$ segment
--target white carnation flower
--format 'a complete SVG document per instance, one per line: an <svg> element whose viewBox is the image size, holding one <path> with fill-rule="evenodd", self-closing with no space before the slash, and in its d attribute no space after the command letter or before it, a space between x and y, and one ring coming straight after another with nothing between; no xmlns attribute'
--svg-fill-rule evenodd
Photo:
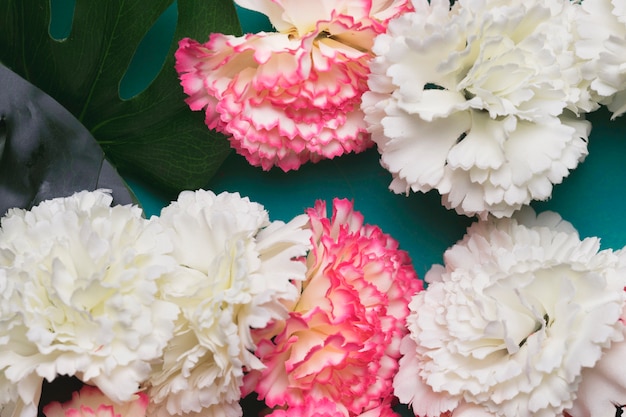
<svg viewBox="0 0 626 417"><path fill-rule="evenodd" d="M574 54L575 20L581 6L562 0L459 0L451 7L448 0L414 0L415 12L404 14L390 22L387 33L376 38L369 82L370 91L363 94L362 105L372 136L381 154L381 163L394 177L389 188L398 193L439 190L444 205L462 214L485 218L489 212L498 217L508 216L532 200L544 200L551 196L553 185L561 182L586 156L590 125L576 114L593 110L598 106L590 97L588 80L583 77L583 61Z"/></svg>
<svg viewBox="0 0 626 417"><path fill-rule="evenodd" d="M165 352L163 365L155 369L149 384L151 403L150 415L167 416L180 414L210 416L240 416L242 412L238 404L244 371L248 369L258 369L263 366L252 353L256 347L251 336L251 328L264 328L270 321L285 318L288 313L282 302L295 301L299 293L291 281L305 279L306 267L301 259L310 248L310 231L303 228L309 219L306 215L299 216L287 224L279 221L270 222L267 213L262 206L236 194L224 193L217 195L209 191L182 192L177 201L164 209L159 220L170 234L174 244L174 255L182 266L169 282L162 283L164 297L180 304L182 313L174 337Z"/></svg>
<svg viewBox="0 0 626 417"><path fill-rule="evenodd" d="M613 118L618 117L626 111L626 3L622 0L584 0L581 7L584 11L578 20L578 31L581 39L576 43L576 52L580 57L590 61L587 65L587 77L592 79L591 87L603 104L607 104L609 109L613 112Z"/></svg>
<svg viewBox="0 0 626 417"><path fill-rule="evenodd" d="M76 376L83 381L97 386L113 401L129 401L140 385L149 375L151 363L160 358L167 342L172 335L179 308L173 303L157 300L157 280L174 269L175 261L169 254L172 243L159 226L142 218L142 210L135 206L110 206L112 199L108 192L79 192L73 196L45 201L30 210L13 209L1 220L0 240L0 406L12 403L20 417L33 417L37 415L37 407L43 380L52 381L58 375Z"/></svg>
<svg viewBox="0 0 626 417"><path fill-rule="evenodd" d="M394 382L396 393L402 402L411 403L416 415L434 417L451 410L454 416L467 414L462 409L483 409L482 413L468 413L472 415L492 414L502 417L553 417L573 406L583 371L596 365L604 350L623 339L624 324L619 320L625 300L626 266L623 257L609 250L599 251L599 240L595 238L580 239L571 226L554 213L546 212L536 217L530 210L518 219L491 219L472 224L464 239L445 252L445 266L435 266L426 275L428 289L415 295L410 305L411 313L407 321L410 334L403 342L400 369Z"/></svg>

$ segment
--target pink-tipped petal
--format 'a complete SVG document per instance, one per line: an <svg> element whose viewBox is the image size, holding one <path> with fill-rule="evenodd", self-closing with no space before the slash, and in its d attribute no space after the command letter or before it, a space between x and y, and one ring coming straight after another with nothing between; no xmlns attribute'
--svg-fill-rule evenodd
<svg viewBox="0 0 626 417"><path fill-rule="evenodd" d="M266 367L250 373L246 378L246 390L255 390L268 406L277 408L273 415L319 415L302 411L319 402L315 410L321 416L382 416L393 415L391 405L394 398L392 380L398 368L400 341L407 332L405 325L410 297L422 289L422 283L417 278L406 252L399 250L397 242L376 226L363 224L363 215L354 211L351 201L338 199L333 202L332 218L327 217L325 204L321 201L307 211L313 236L313 248L307 258L307 278L302 284L301 295L285 323L276 323L274 328L259 330L257 355ZM327 400L334 405L332 412L322 411Z"/></svg>
<svg viewBox="0 0 626 417"><path fill-rule="evenodd" d="M385 30L387 21L392 17L411 8L410 3L405 0L391 2L364 0L323 1L305 4L300 1L282 0L253 2L242 0L237 4L266 14L279 32L251 34L239 37L214 33L204 45L189 39L181 40L176 56L176 67L190 108L196 111L204 109L206 125L226 135L234 149L253 165L268 170L275 166L285 171L297 169L304 163L333 158L346 153L360 153L372 145L360 106L361 96L367 89L368 66L374 38Z"/></svg>

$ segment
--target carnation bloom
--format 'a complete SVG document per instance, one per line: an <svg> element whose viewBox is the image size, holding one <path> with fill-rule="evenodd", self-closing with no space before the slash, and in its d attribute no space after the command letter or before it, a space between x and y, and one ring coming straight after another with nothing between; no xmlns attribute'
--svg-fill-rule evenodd
<svg viewBox="0 0 626 417"><path fill-rule="evenodd" d="M351 201L335 199L332 218L327 218L325 202L318 201L315 206L307 211L312 232L313 249L307 257L307 278L301 285L301 297L292 307L288 319L256 333L259 340L256 354L267 368L247 375L246 384L250 390L255 390L269 407L278 407L272 415L369 416L391 416L392 379L398 367L399 343L406 331L405 320L411 295L422 289L422 282L418 280L407 253L398 249L398 243L377 226L363 225L363 215L354 211Z"/></svg>
<svg viewBox="0 0 626 417"><path fill-rule="evenodd" d="M536 216L529 208L517 218L481 221L470 226L465 237L444 253L445 266L434 266L427 274L428 289L416 295L410 303L411 314L407 320L410 335L403 340L402 349L404 356L394 383L395 391L400 401L411 404L416 416L431 417L452 411L452 415L493 415L501 417L544 417L560 415L573 405L584 370L595 366L605 350L623 339L624 324L619 320L625 302L626 264L624 256L609 250L599 251L599 238L580 239L571 225L550 211ZM457 408L483 409L481 413L456 413Z"/></svg>
<svg viewBox="0 0 626 417"><path fill-rule="evenodd" d="M253 165L268 170L275 165L286 171L296 169L309 160L313 162L351 152L360 152L372 145L359 106L362 93L367 89L368 62L374 37L384 31L388 20L410 7L408 0L321 0L304 2L297 0L236 0L240 6L265 14L278 32L251 34L240 37L214 33L205 45L187 38L180 41L175 64L185 93L190 97L186 100L192 110L205 110L207 126L227 135L233 148Z"/></svg>
<svg viewBox="0 0 626 417"><path fill-rule="evenodd" d="M415 12L404 14L389 22L387 33L377 37L373 50L376 55L370 65L369 92L364 93L362 105L370 131L381 155L381 164L394 175L390 188L397 193L438 190L445 206L465 215L506 217L532 200L544 200L551 196L553 184L559 183L587 155L587 141L590 125L575 115L596 108L582 74L582 62L574 53L575 32L574 23L580 6L564 0L458 0L451 7L448 0L413 0Z"/></svg>
<svg viewBox="0 0 626 417"><path fill-rule="evenodd" d="M305 266L302 259L310 248L310 231L304 228L308 218L302 214L286 224L279 221L270 222L267 213L260 204L254 203L236 193L224 193L217 195L209 191L200 190L195 192L188 191L181 193L177 201L164 208L158 221L164 227L174 243L173 255L181 265L177 272L161 283L163 297L180 305L181 315L173 337L165 351L162 365L156 366L147 386L151 401L149 412L151 416L189 415L216 416L241 416L239 403L244 370L262 366L252 353L255 348L250 332L252 328L263 328L268 322L285 318L288 312L282 303L295 300L298 295L297 289L291 281L304 280Z"/></svg>
<svg viewBox="0 0 626 417"><path fill-rule="evenodd" d="M110 194L100 191L78 193L72 196L45 201L29 210L13 209L1 220L0 239L0 305L0 406L17 401L16 414L22 417L37 416L37 408L43 380L53 381L57 375L75 376L83 381L97 386L113 401L128 401L149 374L151 363L161 357L165 346L172 334L178 309L175 304L157 299L157 280L173 270L176 261L168 254L172 249L170 240L160 227L143 219L141 209L135 206L110 206L112 199Z"/></svg>
<svg viewBox="0 0 626 417"><path fill-rule="evenodd" d="M43 414L47 417L145 417L149 399L145 393L140 392L128 401L123 403L115 403L103 394L100 390L93 386L85 385L80 390L73 393L71 400L62 404L58 402L53 402L47 405L43 409Z"/></svg>
<svg viewBox="0 0 626 417"><path fill-rule="evenodd" d="M584 0L581 6L584 12L578 20L578 31L581 38L576 45L576 52L581 58L589 60L587 76L592 79L591 87L602 103L607 104L609 109L613 112L613 119L626 111L626 2L619 0Z"/></svg>

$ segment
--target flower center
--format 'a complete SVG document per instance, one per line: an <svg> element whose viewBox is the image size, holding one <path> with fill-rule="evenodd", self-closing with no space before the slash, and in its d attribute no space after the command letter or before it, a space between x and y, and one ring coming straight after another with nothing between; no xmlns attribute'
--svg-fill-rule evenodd
<svg viewBox="0 0 626 417"><path fill-rule="evenodd" d="M315 39L317 41L319 41L321 39L327 38L331 38L333 36L326 30L322 30L322 31L318 33Z"/></svg>
<svg viewBox="0 0 626 417"><path fill-rule="evenodd" d="M518 346L521 348L526 342L528 338L539 331L543 328L549 326L550 322L549 316L546 312L543 317L543 321L541 322L537 322L535 327L531 333L527 336L521 340Z"/></svg>

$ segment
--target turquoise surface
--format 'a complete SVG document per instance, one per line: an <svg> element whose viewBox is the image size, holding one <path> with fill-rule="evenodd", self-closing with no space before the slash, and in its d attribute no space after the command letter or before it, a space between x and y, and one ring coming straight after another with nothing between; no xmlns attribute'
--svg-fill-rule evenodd
<svg viewBox="0 0 626 417"><path fill-rule="evenodd" d="M434 192L426 194L395 195L388 190L391 175L379 165L377 150L372 149L359 155L348 155L319 163L305 165L299 170L286 173L276 169L268 172L249 166L243 158L234 153L227 159L218 173L205 187L216 192L227 191L240 193L265 206L272 219L288 220L314 204L317 199L327 200L329 207L334 197L354 199L355 208L363 213L367 223L376 224L399 241L400 247L409 252L420 277L435 263L441 263L443 252L463 236L466 228L473 220L460 216L440 205L440 196ZM626 202L626 165L623 161L626 150L626 118L610 121L608 112L601 110L590 115L593 126L589 147L589 156L563 183L555 186L552 200L533 204L539 211L548 210L557 211L567 220L573 223L583 237L597 236L602 239L602 247L618 249L626 245L626 220L622 212ZM149 185L128 176L128 181L140 200L147 215L158 214L162 206L170 201ZM176 19L175 9L169 9L146 39L145 50L157 52L168 46L163 34L170 33ZM239 8L240 16L244 32L255 32L272 29L265 17ZM144 67L154 65L150 53L139 51L136 64ZM134 83L140 84L142 79L138 76Z"/></svg>

